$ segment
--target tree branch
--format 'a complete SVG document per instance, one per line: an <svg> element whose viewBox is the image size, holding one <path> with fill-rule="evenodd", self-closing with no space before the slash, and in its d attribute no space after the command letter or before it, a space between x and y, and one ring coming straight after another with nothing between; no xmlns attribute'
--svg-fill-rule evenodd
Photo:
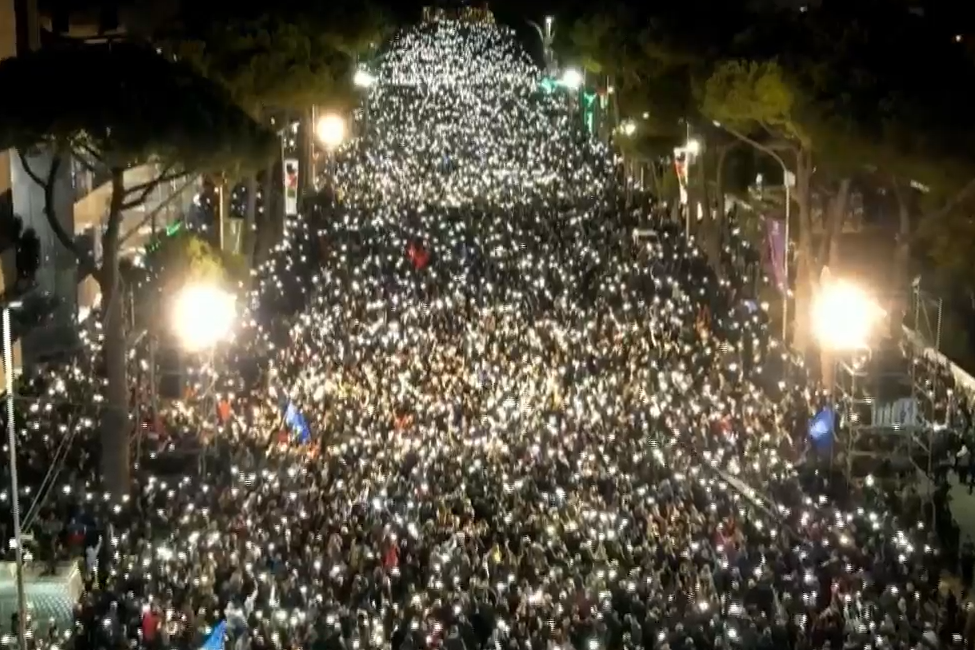
<svg viewBox="0 0 975 650"><path fill-rule="evenodd" d="M782 165L784 171L789 171L788 166L774 148L760 143L738 131L726 125L722 124L720 126L733 136L760 151L765 153L773 158ZM787 183L787 179L783 178L783 183Z"/></svg>
<svg viewBox="0 0 975 650"><path fill-rule="evenodd" d="M42 179L30 166L24 153L18 150L18 154L22 167L27 175L43 189L45 198L43 211L50 227L59 241L77 260L79 267L79 272L83 271L82 277L94 271L95 266L93 260L86 259L74 240L57 218L53 203L53 196L54 184L58 172L63 161L59 154L53 154L50 167L46 179Z"/></svg>
<svg viewBox="0 0 975 650"><path fill-rule="evenodd" d="M971 178L965 186L954 195L940 208L924 215L924 219L935 218L941 218L956 207L973 193L975 193L975 178Z"/></svg>
<svg viewBox="0 0 975 650"><path fill-rule="evenodd" d="M178 191L173 193L158 205L135 226L119 237L119 246L121 247L143 227L148 223L165 207L171 203L180 196L181 192L193 182L189 180Z"/></svg>
<svg viewBox="0 0 975 650"><path fill-rule="evenodd" d="M181 178L189 174L184 170L177 172L172 172L173 167L171 165L153 179L127 189L124 196L128 197L134 194L139 195L135 198L122 203L121 208L122 212L142 204L146 201L150 193L161 184Z"/></svg>

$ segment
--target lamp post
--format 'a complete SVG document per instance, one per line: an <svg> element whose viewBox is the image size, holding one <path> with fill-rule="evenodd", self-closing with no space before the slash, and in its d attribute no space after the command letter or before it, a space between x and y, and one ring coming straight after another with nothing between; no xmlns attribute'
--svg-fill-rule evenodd
<svg viewBox="0 0 975 650"><path fill-rule="evenodd" d="M18 605L18 641L21 649L27 648L26 641L26 600L24 580L24 572L18 476L17 471L17 447L16 426L14 418L14 404L13 361L11 327L11 310L20 307L20 301L4 302L2 319L3 337L3 351L6 399L8 446L10 467L15 548L16 570L16 582Z"/></svg>

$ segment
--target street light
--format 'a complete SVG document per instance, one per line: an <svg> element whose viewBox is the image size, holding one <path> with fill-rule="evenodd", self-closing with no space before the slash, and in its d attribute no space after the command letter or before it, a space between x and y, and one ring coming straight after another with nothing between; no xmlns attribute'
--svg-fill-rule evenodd
<svg viewBox="0 0 975 650"><path fill-rule="evenodd" d="M625 120L620 126L621 131L624 136L629 137L635 134L637 127L636 123L631 120Z"/></svg>
<svg viewBox="0 0 975 650"><path fill-rule="evenodd" d="M324 147L329 150L333 150L343 143L346 136L346 123L344 118L336 114L326 114L319 118L316 125L316 134L319 140Z"/></svg>
<svg viewBox="0 0 975 650"><path fill-rule="evenodd" d="M359 69L354 73L353 80L354 85L359 88L371 88L376 82L376 77L369 72L363 69Z"/></svg>
<svg viewBox="0 0 975 650"><path fill-rule="evenodd" d="M683 151L691 156L696 156L700 153L701 145L699 141L695 139L689 139L683 148Z"/></svg>
<svg viewBox="0 0 975 650"><path fill-rule="evenodd" d="M814 334L822 346L829 351L850 352L867 348L871 337L885 315L884 311L868 294L864 289L850 282L830 280L820 288L813 302L812 321Z"/></svg>
<svg viewBox="0 0 975 650"><path fill-rule="evenodd" d="M782 306L782 332L781 336L783 344L786 344L788 329L789 271L790 226L791 196L791 187L794 177L783 159L772 149L765 147L758 147L780 164L783 174L783 183L785 191L784 231L785 251L783 262L783 275L785 279L785 285L783 289ZM722 128L720 121L712 121L715 127Z"/></svg>
<svg viewBox="0 0 975 650"><path fill-rule="evenodd" d="M575 68L567 68L563 73L560 80L561 84L566 88L573 91L579 90L585 81L581 71Z"/></svg>
<svg viewBox="0 0 975 650"><path fill-rule="evenodd" d="M183 347L190 352L199 352L212 348L230 334L236 317L235 296L215 285L200 284L184 287L176 298L172 324L173 330Z"/></svg>

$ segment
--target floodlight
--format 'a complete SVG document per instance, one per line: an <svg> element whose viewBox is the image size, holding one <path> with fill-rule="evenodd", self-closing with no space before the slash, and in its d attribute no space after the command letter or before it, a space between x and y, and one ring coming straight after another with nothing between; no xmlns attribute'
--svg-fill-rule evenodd
<svg viewBox="0 0 975 650"><path fill-rule="evenodd" d="M328 114L321 117L318 121L316 127L316 134L320 142L328 149L334 149L343 143L346 135L346 124L344 118L336 114Z"/></svg>
<svg viewBox="0 0 975 650"><path fill-rule="evenodd" d="M376 80L375 76L363 69L359 69L354 73L353 82L356 87L363 88L367 88L371 87L375 84Z"/></svg>
<svg viewBox="0 0 975 650"><path fill-rule="evenodd" d="M214 285L201 284L184 287L176 298L172 318L173 330L186 350L193 352L199 352L212 347L227 337L231 332L236 316L236 307L234 295Z"/></svg>
<svg viewBox="0 0 975 650"><path fill-rule="evenodd" d="M872 335L885 314L884 310L861 288L849 282L843 281L830 281L819 290L814 300L812 316L814 332L821 345L830 350L837 351L853 351L867 348Z"/></svg>
<svg viewBox="0 0 975 650"><path fill-rule="evenodd" d="M575 68L567 68L563 73L560 80L561 85L570 90L577 90L584 84L584 78L581 72Z"/></svg>

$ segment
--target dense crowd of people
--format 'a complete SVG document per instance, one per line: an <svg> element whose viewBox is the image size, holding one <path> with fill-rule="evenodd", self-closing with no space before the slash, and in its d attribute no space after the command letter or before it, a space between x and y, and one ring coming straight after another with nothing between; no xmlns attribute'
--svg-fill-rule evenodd
<svg viewBox="0 0 975 650"><path fill-rule="evenodd" d="M420 650L686 648L909 648L960 643L963 617L956 601L942 602L937 542L920 521L902 521L866 499L849 509L801 486L793 467L818 398L769 332L766 311L741 273L716 274L701 252L643 196L627 202L615 190L611 153L582 135L572 97L539 90L539 74L505 27L445 22L405 31L381 60L362 115L362 136L341 152L333 181L342 200L329 200L289 222L285 241L261 269L235 341L221 350L220 418L178 403L155 415L131 498L118 503L99 493L86 440L97 424L98 386L86 361L40 374L25 385L22 433L25 501L46 482L52 487L37 513L38 555L83 550L89 588L72 628L31 637L36 647L202 647ZM205 462L159 464L199 435L205 420ZM758 263L745 246L726 246L729 270Z"/></svg>

